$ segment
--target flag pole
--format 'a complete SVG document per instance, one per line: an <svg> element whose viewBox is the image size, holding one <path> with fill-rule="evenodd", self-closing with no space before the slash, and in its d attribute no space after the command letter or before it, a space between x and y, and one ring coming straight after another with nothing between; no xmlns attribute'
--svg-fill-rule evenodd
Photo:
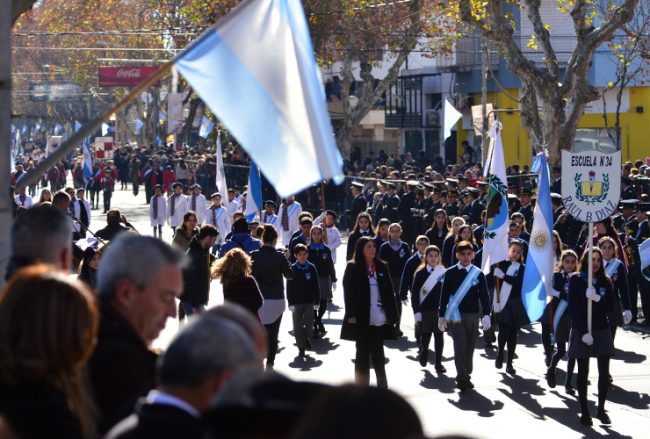
<svg viewBox="0 0 650 439"><path fill-rule="evenodd" d="M162 65L157 71L142 82L125 97L103 113L81 128L76 132L58 148L44 159L33 169L24 176L17 185L16 190L19 190L37 182L47 171L76 147L81 142L87 137L91 136L103 122L109 119L111 115L122 110L131 102L135 99L144 91L156 82L163 76L169 72L174 64L175 58Z"/></svg>
<svg viewBox="0 0 650 439"><path fill-rule="evenodd" d="M588 261L589 269L588 267L589 272L587 275L587 288L593 288L593 277L592 268L594 263L592 258L594 250L594 223L589 223L589 257ZM587 332L591 335L591 331L592 309L593 305L590 297L587 303Z"/></svg>

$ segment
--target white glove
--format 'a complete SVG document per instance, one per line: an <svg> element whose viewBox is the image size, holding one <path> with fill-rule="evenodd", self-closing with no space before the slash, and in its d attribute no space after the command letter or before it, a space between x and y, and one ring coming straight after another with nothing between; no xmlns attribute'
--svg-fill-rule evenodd
<svg viewBox="0 0 650 439"><path fill-rule="evenodd" d="M623 320L625 325L629 325L632 320L632 314L630 310L627 310L623 311Z"/></svg>
<svg viewBox="0 0 650 439"><path fill-rule="evenodd" d="M505 275L505 274L501 269L497 267L494 272L494 276L500 279L504 279Z"/></svg>
<svg viewBox="0 0 650 439"><path fill-rule="evenodd" d="M599 302L601 298L599 294L597 294L595 288L591 287L586 289L586 296L587 298L592 300L595 302Z"/></svg>
<svg viewBox="0 0 650 439"><path fill-rule="evenodd" d="M332 291L336 291L337 282L332 282Z"/></svg>
<svg viewBox="0 0 650 439"><path fill-rule="evenodd" d="M591 333L587 333L583 335L581 339L583 343L587 344L589 346L593 345L594 341L593 337Z"/></svg>
<svg viewBox="0 0 650 439"><path fill-rule="evenodd" d="M320 305L318 304L314 304L313 306L313 310L319 311L318 310L320 309Z"/></svg>
<svg viewBox="0 0 650 439"><path fill-rule="evenodd" d="M552 288L550 292L550 296L558 298L560 297L560 293L559 291Z"/></svg>
<svg viewBox="0 0 650 439"><path fill-rule="evenodd" d="M440 331L444 332L447 328L447 326L446 321L444 317L439 317L438 322L438 327Z"/></svg>
<svg viewBox="0 0 650 439"><path fill-rule="evenodd" d="M484 315L486 316L483 316L481 321L483 326L483 330L486 331L490 329L491 325L491 319L489 315Z"/></svg>
<svg viewBox="0 0 650 439"><path fill-rule="evenodd" d="M295 306L289 306L288 308L290 312L294 312L295 308Z"/></svg>
<svg viewBox="0 0 650 439"><path fill-rule="evenodd" d="M420 312L416 312L414 315L414 318L416 322L421 322L422 320L422 314Z"/></svg>

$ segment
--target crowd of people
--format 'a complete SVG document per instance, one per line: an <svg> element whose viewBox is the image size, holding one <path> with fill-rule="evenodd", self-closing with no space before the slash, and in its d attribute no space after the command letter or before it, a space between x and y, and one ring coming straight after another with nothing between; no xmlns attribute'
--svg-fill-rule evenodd
<svg viewBox="0 0 650 439"><path fill-rule="evenodd" d="M508 197L510 211L508 259L492 266L487 275L481 269L487 187L480 168L467 152L460 166L436 167L406 156L371 159L340 192L346 194L336 208L316 210L305 194L280 200L270 196L253 222L245 219L246 186L227 188L227 198L207 183L204 188L213 192L207 201L195 171L176 171L149 188L146 177L156 172L132 151L120 153L131 165L134 196L144 179L153 237L139 236L123 215L104 200L107 226L91 234L90 213L98 199L85 200L88 184L68 186L43 189L40 201L29 204L23 190L15 195L16 217L12 230L12 256L0 302L0 414L17 437L94 437L100 434L118 438L181 435L198 438L207 432L215 437L328 437L325 432L377 429L376 437L422 437L422 429L412 408L388 389L383 342L405 336L400 323L405 312L413 313L418 363L428 366L432 339L436 373L448 373L442 361L446 331L453 341L456 386L462 392L472 389L473 356L480 327L486 347L496 351L494 367L514 376L519 329L530 324L522 302L522 283L533 218L535 179L511 166ZM583 426L593 424L587 401L589 357L598 357L598 418L603 425L611 422L604 406L613 379L608 370L618 326L650 324L650 275L641 271L638 246L650 237L648 187L649 166L629 162L623 165L620 213L596 223L594 236L562 207L560 168L552 168L555 270L553 288L541 325L547 386L555 388L558 363L568 354L565 392L574 395L573 368L578 365L576 384ZM313 341L334 330L322 322L340 280L345 304L340 339L355 341L354 388L291 382L274 371L280 323L288 306L299 360L305 359ZM350 418L342 415L334 421L321 409L345 402L351 409L367 413L369 400L374 410L398 413L397 421L349 426ZM188 321L161 356L148 349L171 317ZM338 227L346 216L350 224L343 274L334 268L343 238ZM207 310L212 279L221 281L225 305ZM99 174L121 182L120 159L99 164ZM595 246L592 261L593 286L587 284L589 260L585 250L591 239ZM587 332L587 300L593 301L593 331ZM162 238L167 226L174 231L171 247ZM368 389L372 364L378 389ZM70 266L78 272L77 281L69 279ZM36 416L44 418L42 423L29 422Z"/></svg>

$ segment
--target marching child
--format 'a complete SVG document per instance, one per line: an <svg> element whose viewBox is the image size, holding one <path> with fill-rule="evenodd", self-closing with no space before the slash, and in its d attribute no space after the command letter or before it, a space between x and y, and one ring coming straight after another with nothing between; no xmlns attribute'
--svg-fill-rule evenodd
<svg viewBox="0 0 650 439"><path fill-rule="evenodd" d="M294 246L293 250L293 254L296 260L292 265L294 273L293 279L287 280L287 297L289 309L292 313L293 319L293 327L294 335L299 352L299 357L305 358L305 350L311 348L310 334L313 324L313 310L318 310L320 306L320 294L318 274L316 267L308 261L309 251L305 244L299 243Z"/></svg>
<svg viewBox="0 0 650 439"><path fill-rule="evenodd" d="M153 228L153 236L162 239L162 228L166 221L166 201L162 194L162 186L157 184L154 188L154 194L150 200L149 207L150 221Z"/></svg>
<svg viewBox="0 0 650 439"><path fill-rule="evenodd" d="M314 309L313 338L321 338L326 332L322 319L326 311L329 300L332 298L332 283L336 281L336 273L331 251L329 247L325 245L323 241L324 231L321 226L313 226L310 231L310 243L308 247L309 254L308 258L309 262L315 266L318 274L318 279L320 294L320 300L318 309Z"/></svg>
<svg viewBox="0 0 650 439"><path fill-rule="evenodd" d="M379 259L387 263L393 287L393 291L395 295L398 311L398 320L396 326L397 334L398 338L403 336L400 326L402 310L402 303L399 296L399 290L401 277L406 261L411 257L411 252L408 244L401 240L402 228L399 223L393 223L388 227L389 240L381 245L379 252Z"/></svg>

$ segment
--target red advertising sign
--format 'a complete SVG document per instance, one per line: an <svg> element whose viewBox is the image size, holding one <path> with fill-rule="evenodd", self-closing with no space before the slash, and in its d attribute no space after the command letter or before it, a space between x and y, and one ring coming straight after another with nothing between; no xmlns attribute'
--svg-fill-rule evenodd
<svg viewBox="0 0 650 439"><path fill-rule="evenodd" d="M158 71L158 67L142 67L126 66L124 67L99 67L99 86L106 87L132 87L136 86L148 77ZM159 85L159 82L153 85Z"/></svg>

